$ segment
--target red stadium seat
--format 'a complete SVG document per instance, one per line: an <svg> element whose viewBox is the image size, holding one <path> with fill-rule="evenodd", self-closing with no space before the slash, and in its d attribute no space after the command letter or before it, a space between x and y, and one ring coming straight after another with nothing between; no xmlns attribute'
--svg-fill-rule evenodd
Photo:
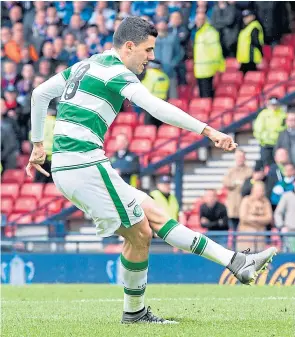
<svg viewBox="0 0 295 337"><path fill-rule="evenodd" d="M239 86L242 84L243 80L243 73L239 71L237 72L233 72L235 73L230 72L226 72L221 74L221 83L224 84L233 84L237 86Z"/></svg>
<svg viewBox="0 0 295 337"><path fill-rule="evenodd" d="M274 87L274 84L268 84L264 86L262 94L263 96L266 100L272 97L274 97L281 98L285 96L286 92L286 90L284 86L282 86Z"/></svg>
<svg viewBox="0 0 295 337"><path fill-rule="evenodd" d="M294 47L285 45L278 45L273 48L273 57L286 57L291 60L295 59L294 58Z"/></svg>
<svg viewBox="0 0 295 337"><path fill-rule="evenodd" d="M238 97L237 101L236 102L236 109L240 112L247 111L251 112L255 112L258 108L259 107L258 100L257 98L249 97ZM239 106L240 105L242 106Z"/></svg>
<svg viewBox="0 0 295 337"><path fill-rule="evenodd" d="M192 86L184 85L179 85L177 89L178 93L178 97L181 99L183 99L187 101L189 101L191 97L192 92L191 87Z"/></svg>
<svg viewBox="0 0 295 337"><path fill-rule="evenodd" d="M236 86L231 84L223 85L225 84L218 86L215 92L215 97L228 97L233 98L235 99L237 95L238 90Z"/></svg>
<svg viewBox="0 0 295 337"><path fill-rule="evenodd" d="M195 76L193 72L187 72L185 76L186 80L186 82L189 84L187 85L194 86L196 84L196 80Z"/></svg>
<svg viewBox="0 0 295 337"><path fill-rule="evenodd" d="M295 84L295 68L291 73L290 75L290 79L289 80L288 85L293 84Z"/></svg>
<svg viewBox="0 0 295 337"><path fill-rule="evenodd" d="M288 34L284 35L281 41L281 44L290 46L294 48L295 48L295 35L294 33L292 34Z"/></svg>
<svg viewBox="0 0 295 337"><path fill-rule="evenodd" d="M288 72L284 71L269 71L268 73L267 80L267 84L272 84L270 83L277 84L278 82L287 81L289 77Z"/></svg>
<svg viewBox="0 0 295 337"><path fill-rule="evenodd" d="M257 70L260 71L267 72L269 68L269 64L268 60L267 60L264 58L263 58L260 64L257 65Z"/></svg>
<svg viewBox="0 0 295 337"><path fill-rule="evenodd" d="M157 170L155 172L156 175L161 175L170 174L171 172L171 167L170 165L166 165ZM153 163L159 162L164 157L156 156L154 157L150 160L150 164Z"/></svg>
<svg viewBox="0 0 295 337"><path fill-rule="evenodd" d="M37 215L45 215L43 214L49 215L58 213L62 210L63 202L64 204L64 199L62 198L63 199L54 200L54 198L50 197L45 197L41 199L38 204L38 208L41 207L43 208L38 211L37 210Z"/></svg>
<svg viewBox="0 0 295 337"><path fill-rule="evenodd" d="M1 184L1 197L9 197L13 199L14 200L18 197L19 193L19 185L16 183L5 183Z"/></svg>
<svg viewBox="0 0 295 337"><path fill-rule="evenodd" d="M43 190L44 186L42 183L26 183L21 187L20 194L23 198L25 196L34 197L38 200L40 200L43 194Z"/></svg>
<svg viewBox="0 0 295 337"><path fill-rule="evenodd" d="M189 160L187 161L193 160L197 160L197 150L196 150L192 152L186 155L185 154L184 160ZM183 140L180 144L180 149L181 149L185 148L192 144L192 142L184 141Z"/></svg>
<svg viewBox="0 0 295 337"><path fill-rule="evenodd" d="M149 139L153 142L156 138L157 131L157 127L154 125L139 125L141 126L137 126L134 133L134 138L139 139Z"/></svg>
<svg viewBox="0 0 295 337"><path fill-rule="evenodd" d="M291 84L293 85L288 86L287 91L287 93L294 93L295 91L295 84Z"/></svg>
<svg viewBox="0 0 295 337"><path fill-rule="evenodd" d="M205 112L201 111L202 112L195 111L195 109L192 110L194 111L189 111L189 114L193 117L200 120L201 121L206 123L209 119L209 112Z"/></svg>
<svg viewBox="0 0 295 337"><path fill-rule="evenodd" d="M47 183L44 188L44 192L43 193L44 197L55 197L64 195L57 189L57 188L54 183Z"/></svg>
<svg viewBox="0 0 295 337"><path fill-rule="evenodd" d="M200 98L200 95L199 88L200 87L196 86L194 88L193 86L191 97L192 99L199 98Z"/></svg>
<svg viewBox="0 0 295 337"><path fill-rule="evenodd" d="M161 139L169 138L167 139L179 137L181 132L180 128L173 126L164 124L159 127L157 135L157 138L163 138Z"/></svg>
<svg viewBox="0 0 295 337"><path fill-rule="evenodd" d="M117 125L113 127L112 132L112 138L115 138L117 135L122 133L126 135L129 141L131 141L133 132L133 130L132 126L128 125Z"/></svg>
<svg viewBox="0 0 295 337"><path fill-rule="evenodd" d="M16 183L21 184L24 182L25 178L25 171L22 169L9 169L4 172L2 178L2 183Z"/></svg>
<svg viewBox="0 0 295 337"><path fill-rule="evenodd" d="M233 99L229 97L223 97L225 98L220 97L216 97L213 102L212 109L222 109L226 110L231 109L234 107L234 99Z"/></svg>
<svg viewBox="0 0 295 337"><path fill-rule="evenodd" d="M213 78L213 88L215 89L219 86L221 79L220 73L216 73L214 77Z"/></svg>
<svg viewBox="0 0 295 337"><path fill-rule="evenodd" d="M273 57L270 63L270 71L279 70L283 70L288 72L289 73L291 71L292 67L292 60L286 57Z"/></svg>
<svg viewBox="0 0 295 337"><path fill-rule="evenodd" d="M245 75L244 80L244 84L258 84L263 85L265 81L265 77L266 77L264 72L262 71L248 71Z"/></svg>
<svg viewBox="0 0 295 337"><path fill-rule="evenodd" d="M30 142L31 141L26 140L24 141L23 141L21 145L22 149L22 153L29 155L31 154L32 146Z"/></svg>
<svg viewBox="0 0 295 337"><path fill-rule="evenodd" d="M225 113L222 112L221 114L219 110L213 110L210 115L210 126L215 127L213 128L218 127L219 129L228 125L231 124L232 120L232 116L234 112L232 111Z"/></svg>
<svg viewBox="0 0 295 337"><path fill-rule="evenodd" d="M68 219L83 219L84 217L84 212L79 209L72 214L68 216ZM66 208L68 208L74 205L69 201L68 200L64 203L63 207Z"/></svg>
<svg viewBox="0 0 295 337"><path fill-rule="evenodd" d="M158 139L154 142L153 149L158 148L158 149L152 152L152 157L157 156L165 156L176 152L177 150L177 141L170 141L166 139ZM161 146L160 145L162 144L165 143L165 145Z"/></svg>
<svg viewBox="0 0 295 337"><path fill-rule="evenodd" d="M181 132L181 141L192 142L194 142L202 139L204 137L202 136L197 134L193 132L192 132L182 129Z"/></svg>
<svg viewBox="0 0 295 337"><path fill-rule="evenodd" d="M270 60L272 56L272 50L271 46L268 45L264 45L262 48L263 52L263 56L265 59Z"/></svg>
<svg viewBox="0 0 295 337"><path fill-rule="evenodd" d="M172 99L172 98L168 100L169 103L185 111L187 111L188 107L188 102L186 100L182 99Z"/></svg>
<svg viewBox="0 0 295 337"><path fill-rule="evenodd" d="M112 138L108 140L105 147L106 155L109 157L113 155L117 150L116 139Z"/></svg>
<svg viewBox="0 0 295 337"><path fill-rule="evenodd" d="M138 123L137 113L135 112L122 112L116 117L115 122L115 124L118 125L129 125L133 127L135 127Z"/></svg>
<svg viewBox="0 0 295 337"><path fill-rule="evenodd" d="M235 122L240 120L248 116L252 112L238 112L240 111L236 112L233 116L233 121ZM242 130L247 131L252 129L252 123L250 123L252 122L248 123L241 127L239 130Z"/></svg>
<svg viewBox="0 0 295 337"><path fill-rule="evenodd" d="M2 197L1 200L1 213L2 213L7 215L11 213L13 209L13 205L14 203L13 198L9 197Z"/></svg>
<svg viewBox="0 0 295 337"><path fill-rule="evenodd" d="M47 217L44 215L38 215L34 217L34 223L40 223L46 220Z"/></svg>
<svg viewBox="0 0 295 337"><path fill-rule="evenodd" d="M17 167L21 169L24 169L28 163L29 161L29 157L31 156L27 155L19 155L17 158Z"/></svg>
<svg viewBox="0 0 295 337"><path fill-rule="evenodd" d="M236 58L227 58L226 61L226 72L238 71L240 69L240 65Z"/></svg>
<svg viewBox="0 0 295 337"><path fill-rule="evenodd" d="M129 148L130 151L135 153L138 155L146 153L150 151L152 147L152 142L148 139L136 139L132 141Z"/></svg>
<svg viewBox="0 0 295 337"><path fill-rule="evenodd" d="M191 214L189 218L186 225L187 227L193 230L200 231L199 229L202 229L200 222L200 216L197 214Z"/></svg>
<svg viewBox="0 0 295 337"><path fill-rule="evenodd" d="M20 214L14 213L8 217L8 222L14 222L14 220L16 224L31 224L33 222L32 217L32 215L25 215L21 216Z"/></svg>
<svg viewBox="0 0 295 337"><path fill-rule="evenodd" d="M240 88L239 93L239 97L243 97L247 96L247 97L251 96L255 96L259 94L261 91L261 87L259 85L255 84L243 84Z"/></svg>
<svg viewBox="0 0 295 337"><path fill-rule="evenodd" d="M208 112L211 110L212 106L212 99L210 98L195 98L193 99L192 99L189 106L189 109L190 113L193 109L196 112L200 112L205 111L203 112Z"/></svg>
<svg viewBox="0 0 295 337"><path fill-rule="evenodd" d="M17 199L14 206L14 213L26 213L32 211L34 211L37 207L37 202L35 198L33 197L21 197Z"/></svg>

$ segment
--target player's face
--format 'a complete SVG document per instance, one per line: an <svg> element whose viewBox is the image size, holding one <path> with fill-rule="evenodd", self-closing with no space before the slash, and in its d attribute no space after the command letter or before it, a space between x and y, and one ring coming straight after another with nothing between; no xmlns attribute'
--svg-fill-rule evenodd
<svg viewBox="0 0 295 337"><path fill-rule="evenodd" d="M156 38L152 36L149 36L147 40L143 42L136 46L134 44L130 55L128 68L133 72L136 74L141 74L148 63L150 61L155 59L154 52L154 50Z"/></svg>

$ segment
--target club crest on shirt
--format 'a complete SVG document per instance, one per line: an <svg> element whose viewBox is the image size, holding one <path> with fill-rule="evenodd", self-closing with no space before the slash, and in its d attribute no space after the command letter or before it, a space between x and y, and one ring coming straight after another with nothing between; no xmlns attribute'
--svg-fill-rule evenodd
<svg viewBox="0 0 295 337"><path fill-rule="evenodd" d="M136 217L140 217L143 213L143 212L142 208L138 205L137 204L134 208L133 213Z"/></svg>

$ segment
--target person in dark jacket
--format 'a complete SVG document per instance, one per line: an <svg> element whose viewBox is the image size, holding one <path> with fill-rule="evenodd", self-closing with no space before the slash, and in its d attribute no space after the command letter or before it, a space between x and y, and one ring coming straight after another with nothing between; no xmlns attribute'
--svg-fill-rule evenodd
<svg viewBox="0 0 295 337"><path fill-rule="evenodd" d="M241 193L242 197L244 197L251 194L252 187L257 181L261 181L265 183L266 183L266 176L264 171L263 162L262 160L257 160L255 164L254 170L251 177L247 178L244 183L242 187Z"/></svg>
<svg viewBox="0 0 295 337"><path fill-rule="evenodd" d="M182 47L183 47L184 51L188 50L186 49L189 38L189 32L186 26L183 24L183 20L181 12L177 11L174 11L170 16L168 32L169 33L175 34L178 38ZM184 54L184 56L178 67L176 69L178 80L178 84L181 85L186 84L185 73L186 75L185 60L187 55Z"/></svg>
<svg viewBox="0 0 295 337"><path fill-rule="evenodd" d="M176 68L178 67L184 56L184 50L181 46L179 39L175 34L168 32L168 24L164 21L160 21L156 27L158 31L158 37L156 41L155 48L155 58L160 61L163 67L164 72L168 75L170 80L169 98L177 98L177 77Z"/></svg>
<svg viewBox="0 0 295 337"><path fill-rule="evenodd" d="M200 216L201 226L209 230L215 231L224 230L228 230L228 220L226 208L223 204L218 201L216 191L214 190L207 190L204 197L205 202L201 205L200 212Z"/></svg>
<svg viewBox="0 0 295 337"><path fill-rule="evenodd" d="M116 142L117 150L111 159L112 166L119 174L126 183L130 184L130 180L132 175L138 173L140 170L140 165L138 156L134 153L130 152L128 149L128 137L123 133L119 133L116 138Z"/></svg>
<svg viewBox="0 0 295 337"><path fill-rule="evenodd" d="M236 49L238 36L242 23L241 12L236 8L236 4L234 3L229 4L228 2L224 1L218 1L213 8L212 16L211 21L212 25L220 34L221 43L224 57L236 57Z"/></svg>
<svg viewBox="0 0 295 337"><path fill-rule="evenodd" d="M278 139L275 149L282 148L286 149L288 152L290 160L294 166L295 164L295 109L288 113L286 119L286 123L287 129L281 132Z"/></svg>
<svg viewBox="0 0 295 337"><path fill-rule="evenodd" d="M269 45L277 44L282 36L284 34L289 32L289 24L290 26L289 15L286 1L254 1L254 11L256 12L257 16L263 27L265 38L265 43Z"/></svg>

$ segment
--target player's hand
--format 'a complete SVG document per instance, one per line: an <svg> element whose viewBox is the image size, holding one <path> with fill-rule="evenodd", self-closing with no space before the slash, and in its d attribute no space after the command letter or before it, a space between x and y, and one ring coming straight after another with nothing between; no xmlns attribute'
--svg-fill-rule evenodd
<svg viewBox="0 0 295 337"><path fill-rule="evenodd" d="M204 131L205 131L204 134L208 136L214 143L216 147L224 150L225 151L232 151L236 149L238 145L239 144L235 143L232 137L214 129L210 127L206 127Z"/></svg>
<svg viewBox="0 0 295 337"><path fill-rule="evenodd" d="M28 176L32 178L33 177L32 170L34 168L49 178L50 174L40 166L44 164L46 157L46 153L44 150L43 144L41 143L34 143L34 145L29 161L28 165L26 167L26 172Z"/></svg>

